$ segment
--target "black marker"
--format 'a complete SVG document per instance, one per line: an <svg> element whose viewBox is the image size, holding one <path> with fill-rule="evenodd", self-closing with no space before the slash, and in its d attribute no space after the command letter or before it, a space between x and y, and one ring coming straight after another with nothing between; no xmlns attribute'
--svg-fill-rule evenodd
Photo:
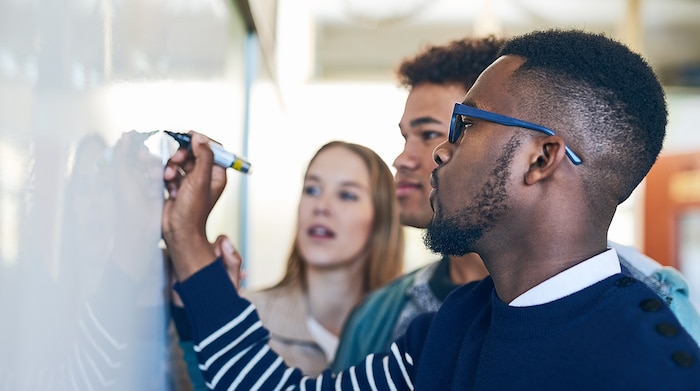
<svg viewBox="0 0 700 391"><path fill-rule="evenodd" d="M219 144L213 141L209 143L214 156L214 163L226 168L232 168L246 174L251 174L252 170L252 165L244 158L227 151ZM179 133L166 130L164 132L174 138L179 144L181 148L190 149L191 139L191 135L184 133Z"/></svg>

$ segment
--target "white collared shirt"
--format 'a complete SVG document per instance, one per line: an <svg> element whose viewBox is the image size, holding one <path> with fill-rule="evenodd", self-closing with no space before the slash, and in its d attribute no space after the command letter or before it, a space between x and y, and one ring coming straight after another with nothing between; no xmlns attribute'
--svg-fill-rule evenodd
<svg viewBox="0 0 700 391"><path fill-rule="evenodd" d="M615 249L611 248L600 254L586 260L544 281L515 298L508 306L521 307L531 306L548 303L564 297L584 289L613 275L621 272L621 268L618 256Z"/></svg>
<svg viewBox="0 0 700 391"><path fill-rule="evenodd" d="M315 341L323 351L329 363L334 358L336 353L339 342L339 337L335 335L312 317L308 316L306 319L308 330Z"/></svg>

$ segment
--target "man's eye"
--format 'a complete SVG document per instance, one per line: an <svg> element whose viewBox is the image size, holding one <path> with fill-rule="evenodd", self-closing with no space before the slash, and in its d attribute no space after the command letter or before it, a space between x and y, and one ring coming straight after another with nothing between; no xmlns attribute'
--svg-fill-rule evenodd
<svg viewBox="0 0 700 391"><path fill-rule="evenodd" d="M422 136L423 140L432 140L438 138L443 138L446 136L442 133L437 131L426 131L422 133Z"/></svg>
<svg viewBox="0 0 700 391"><path fill-rule="evenodd" d="M467 129L473 125L473 123L467 119L463 117L461 118L460 125L461 129L459 129L463 132L469 130Z"/></svg>

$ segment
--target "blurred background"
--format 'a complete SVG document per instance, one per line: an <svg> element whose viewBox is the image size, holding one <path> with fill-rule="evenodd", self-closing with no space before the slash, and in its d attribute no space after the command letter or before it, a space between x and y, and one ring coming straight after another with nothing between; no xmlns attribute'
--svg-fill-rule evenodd
<svg viewBox="0 0 700 391"><path fill-rule="evenodd" d="M82 314L82 301L104 309L114 326L123 329L125 339L143 347L128 358L160 376L144 376L144 370L133 369L121 375L128 389L166 389L164 296L168 285L159 240L162 165L176 147L157 130L197 130L223 143L229 150L247 156L255 168L252 176L229 172L229 185L208 224L211 235L225 233L234 239L244 257L248 288L267 286L279 280L293 235L303 172L313 152L332 138L364 144L376 150L390 166L404 145L397 126L408 91L398 88L392 72L399 62L429 44L440 44L469 35L494 34L505 37L538 29L568 26L603 33L624 41L647 58L666 87L670 114L668 137L658 164L629 200L620 206L609 233L610 239L636 247L666 265L678 267L689 280L695 304L700 306L700 13L699 0L87 0L0 0L0 310L7 314L0 328L0 389L42 389L60 374L87 365L74 350L82 338L68 338ZM438 258L423 248L420 231L407 228L407 270Z"/></svg>

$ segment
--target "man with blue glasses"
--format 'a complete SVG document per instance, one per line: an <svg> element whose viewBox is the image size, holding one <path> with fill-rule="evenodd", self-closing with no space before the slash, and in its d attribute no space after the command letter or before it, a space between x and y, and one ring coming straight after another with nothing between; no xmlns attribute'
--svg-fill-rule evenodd
<svg viewBox="0 0 700 391"><path fill-rule="evenodd" d="M430 187L429 182L430 174L437 166L432 157L432 152L438 144L446 139L454 143L468 126L471 118L484 120L507 126L523 128L549 135L556 134L553 130L540 125L453 102L461 101L481 71L486 68L485 59L490 58L491 63L503 41L489 37L453 41L445 45L428 47L414 57L404 60L397 69L398 80L410 91L398 126L404 139L404 149L394 161L396 183L402 224L423 229L427 227L433 215L429 200ZM388 351L393 341L404 333L412 320L422 313L437 311L451 291L461 285L483 279L488 273L477 253L470 252L463 255L443 255L441 259L411 272L370 294L353 312L344 326L336 356L331 368L335 373L347 369L371 353L380 353ZM608 245L615 249L625 273L638 279L653 289L671 308L681 323L696 341L700 341L700 317L690 301L688 285L683 276L675 268L662 266L634 248L609 241ZM566 145L566 154L573 164L581 165L581 158Z"/></svg>
<svg viewBox="0 0 700 391"><path fill-rule="evenodd" d="M460 255L476 251L491 274L482 281L455 289L436 314L421 315L391 347L389 354L368 356L362 363L338 374L326 372L314 380L287 366L267 347L268 336L250 303L238 297L221 259L217 259L206 237L205 220L225 184L224 169L214 166L206 137L195 135L191 154L178 153L170 159L163 175L171 195L164 205L163 232L179 282L176 286L188 312L203 373L212 389L254 389L481 390L582 389L609 390L632 389L697 389L700 384L700 349L655 292L634 278L623 275L615 250L607 247L607 231L616 208L637 187L655 161L663 143L667 116L663 90L647 62L624 46L601 35L575 31L546 30L514 38L503 46L500 58L487 68L467 94L464 105L550 129L552 134L528 127L502 124L505 119L473 111L456 118L451 137L435 149L434 158L438 165L431 178L434 216L427 230L426 243L437 253ZM178 175L178 168L187 171L184 178Z"/></svg>

